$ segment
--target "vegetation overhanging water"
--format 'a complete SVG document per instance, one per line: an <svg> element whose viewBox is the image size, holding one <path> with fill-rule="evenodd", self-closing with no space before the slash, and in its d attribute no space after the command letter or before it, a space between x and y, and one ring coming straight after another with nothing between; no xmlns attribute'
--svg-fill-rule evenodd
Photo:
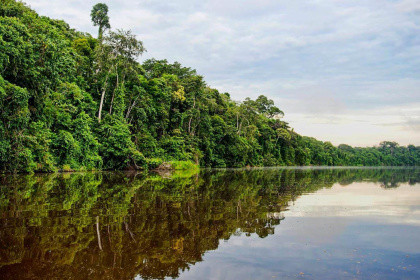
<svg viewBox="0 0 420 280"><path fill-rule="evenodd" d="M192 162L203 167L226 167L300 165L338 165L371 166L420 165L420 147L412 145L403 148L393 141L384 141L378 147L354 148L347 145L334 146L330 143L299 135L282 119L283 113L270 99L263 95L253 99L247 98L241 102L234 102L228 93L222 93L206 84L203 77L193 69L163 60L149 59L139 64L136 59L146 50L142 42L129 31L111 29L108 8L105 4L98 4L93 7L91 14L93 24L99 28L98 38L71 28L63 21L41 16L21 2L13 0L1 0L0 10L0 172L43 172L81 170L153 169L160 166L175 166L179 168L191 166Z"/></svg>

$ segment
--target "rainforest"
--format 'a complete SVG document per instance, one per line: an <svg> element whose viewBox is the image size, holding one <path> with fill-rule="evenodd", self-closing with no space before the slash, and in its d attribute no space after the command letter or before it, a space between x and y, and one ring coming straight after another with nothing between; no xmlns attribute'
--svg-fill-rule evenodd
<svg viewBox="0 0 420 280"><path fill-rule="evenodd" d="M384 141L373 147L353 147L344 144L337 146L298 134L282 118L284 113L272 100L261 94L256 100L248 98L239 102L232 99L229 94L210 87L196 70L166 60L148 59L140 63L141 56L146 50L145 46L130 30L112 30L108 16L108 7L104 4L94 5L91 14L92 24L98 27L98 36L74 30L64 21L41 16L21 2L10 0L0 0L0 172L44 172L86 170L101 170L154 169L164 166L175 169L206 167L287 166L323 165L334 166L415 166L420 164L420 146L400 146L394 141Z"/></svg>

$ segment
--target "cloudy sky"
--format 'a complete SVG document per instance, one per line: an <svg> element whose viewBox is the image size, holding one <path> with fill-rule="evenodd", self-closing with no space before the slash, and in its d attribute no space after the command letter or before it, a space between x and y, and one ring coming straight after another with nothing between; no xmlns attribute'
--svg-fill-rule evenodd
<svg viewBox="0 0 420 280"><path fill-rule="evenodd" d="M127 0L121 1L101 0L110 7L110 20L112 28L131 29L144 43L148 51L141 59L153 58L177 61L196 70L204 76L209 85L229 94L237 101L249 96L254 98L261 94L269 96L285 113L284 119L299 133L337 144L344 143L360 146L374 145L383 140L397 141L401 144L420 144L420 0L261 0L176 0L168 1L146 0ZM90 22L90 9L98 1L82 0L24 0L39 13L54 18L64 19L74 28L91 33L96 36L97 30Z"/></svg>

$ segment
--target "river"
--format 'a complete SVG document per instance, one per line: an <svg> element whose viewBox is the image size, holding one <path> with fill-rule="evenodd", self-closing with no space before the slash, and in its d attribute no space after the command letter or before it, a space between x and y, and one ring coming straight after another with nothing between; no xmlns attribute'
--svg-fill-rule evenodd
<svg viewBox="0 0 420 280"><path fill-rule="evenodd" d="M420 279L420 168L257 168L253 169L205 169L198 172L133 173L117 172L77 173L26 175L8 175L0 178L0 279L324 279Z"/></svg>

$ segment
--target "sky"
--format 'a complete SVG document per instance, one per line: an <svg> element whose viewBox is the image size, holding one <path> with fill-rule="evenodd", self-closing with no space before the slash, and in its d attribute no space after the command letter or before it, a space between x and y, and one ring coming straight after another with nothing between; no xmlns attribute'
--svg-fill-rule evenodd
<svg viewBox="0 0 420 280"><path fill-rule="evenodd" d="M240 101L247 97L255 98L262 94L274 100L276 105L285 112L284 118L296 132L338 145L344 143L356 146L367 146L378 145L382 140L396 141L402 145L412 144L420 146L420 0L211 0L176 0L166 1L144 0L127 0L121 1L101 0L109 6L111 28L131 29L144 44L147 51L138 61L150 58L163 59L196 69L198 73L204 76L209 86L231 94L232 99ZM65 20L73 28L97 35L97 28L92 25L90 19L90 9L99 1L81 0L24 0L28 5L42 15Z"/></svg>

